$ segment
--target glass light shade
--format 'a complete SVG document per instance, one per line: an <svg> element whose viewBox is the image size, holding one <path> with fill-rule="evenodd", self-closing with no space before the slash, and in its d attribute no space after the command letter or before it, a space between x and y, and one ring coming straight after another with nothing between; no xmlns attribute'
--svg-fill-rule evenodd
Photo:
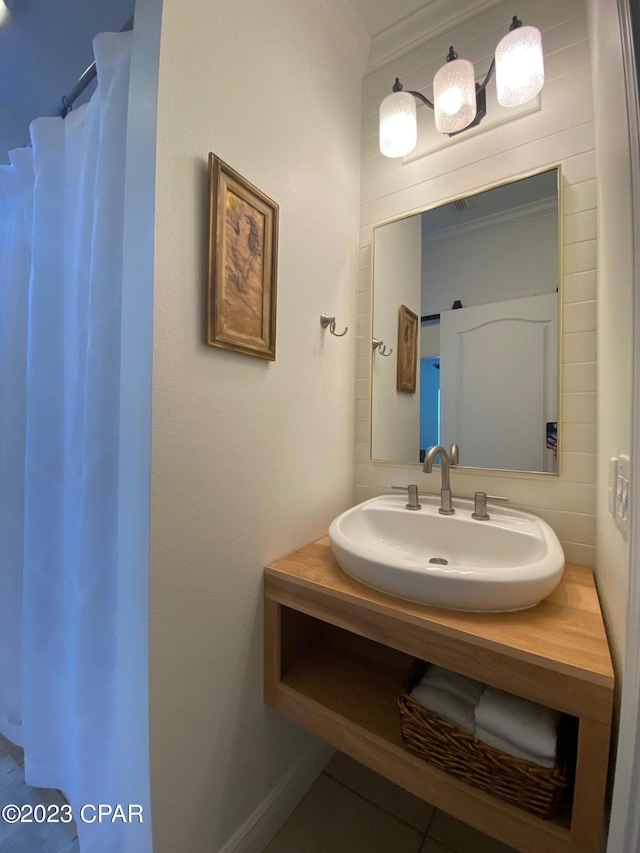
<svg viewBox="0 0 640 853"><path fill-rule="evenodd" d="M382 101L379 114L380 120L379 136L380 150L384 156L394 158L403 156L411 152L415 148L417 141L417 131L416 102L414 96L407 92L398 91L391 94Z"/></svg>
<svg viewBox="0 0 640 853"><path fill-rule="evenodd" d="M434 78L434 101L435 123L437 130L443 133L454 133L464 129L474 120L477 111L475 78L473 65L470 61L462 59L456 59L448 62L438 70Z"/></svg>
<svg viewBox="0 0 640 853"><path fill-rule="evenodd" d="M495 55L495 64L497 99L502 106L518 106L527 102L540 92L544 83L544 65L541 35L537 28L529 26L521 26L508 33L498 44Z"/></svg>

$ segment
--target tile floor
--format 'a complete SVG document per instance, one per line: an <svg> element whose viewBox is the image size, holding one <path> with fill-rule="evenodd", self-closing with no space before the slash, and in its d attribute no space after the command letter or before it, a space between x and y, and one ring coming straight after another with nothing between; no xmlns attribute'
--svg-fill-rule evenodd
<svg viewBox="0 0 640 853"><path fill-rule="evenodd" d="M10 824L0 820L0 853L79 853L75 824L50 823ZM0 735L0 807L10 803L18 806L29 805L62 805L65 801L61 793L52 789L42 789L29 787L24 783L23 751Z"/></svg>
<svg viewBox="0 0 640 853"><path fill-rule="evenodd" d="M337 752L281 829L263 853L516 853L512 849L438 810L342 754Z"/></svg>
<svg viewBox="0 0 640 853"><path fill-rule="evenodd" d="M441 812L341 753L337 752L263 853L516 853L512 849ZM75 827L0 824L0 850L4 853L79 853ZM0 801L19 804L53 803L60 792L30 788L24 784L22 751L0 737Z"/></svg>

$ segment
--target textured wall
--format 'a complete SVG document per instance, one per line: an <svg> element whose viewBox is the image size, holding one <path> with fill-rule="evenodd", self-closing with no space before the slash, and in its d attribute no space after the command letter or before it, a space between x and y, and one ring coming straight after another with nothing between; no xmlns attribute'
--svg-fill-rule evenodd
<svg viewBox="0 0 640 853"><path fill-rule="evenodd" d="M262 703L262 578L264 564L326 533L328 522L353 501L353 386L358 245L360 87L368 43L348 4L341 0L221 3L164 0L159 82L153 405L150 602L150 704L152 790L155 848L160 853L218 851L268 798L315 741ZM211 150L280 204L277 358L274 363L205 346L203 324L208 204L206 161ZM330 337L318 320L327 311L351 329L345 338Z"/></svg>
<svg viewBox="0 0 640 853"><path fill-rule="evenodd" d="M624 654L626 601L628 587L629 547L614 524L607 505L608 458L630 453L631 443L631 403L633 344L633 242L631 196L631 171L620 32L615 5L588 2L593 68L598 184L598 259L599 277L598 300L598 375L599 405L598 409L597 530L596 560L600 593L611 630L610 637L616 662L621 664Z"/></svg>
<svg viewBox="0 0 640 853"><path fill-rule="evenodd" d="M363 88L360 259L358 311L356 458L357 500L379 494L392 485L418 481L423 489L436 492L439 474L423 475L418 467L375 464L369 460L369 429L371 226L410 210L417 210L544 167L562 165L563 240L562 255L563 271L562 398L563 424L561 477L478 471L452 473L453 494L470 497L476 489L508 496L514 505L533 510L548 521L558 533L569 561L594 566L596 411L596 191L592 93L584 0L532 0L522 12L525 22L541 28L545 53L546 84L541 97L541 110L491 128L491 111L475 135L463 135L426 156L403 161L385 159L378 152L377 112L380 101L389 91L395 75L400 77L406 89L422 89L427 95L433 76L453 43L460 55L473 60L478 78L488 68L493 50L506 29L514 11L507 2L495 6L367 75ZM432 114L421 119L432 122Z"/></svg>

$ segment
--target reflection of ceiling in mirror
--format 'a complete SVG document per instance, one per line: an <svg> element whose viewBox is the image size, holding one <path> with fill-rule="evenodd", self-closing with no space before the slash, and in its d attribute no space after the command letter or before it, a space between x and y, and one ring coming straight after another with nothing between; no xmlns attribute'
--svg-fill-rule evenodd
<svg viewBox="0 0 640 853"><path fill-rule="evenodd" d="M452 227L456 227L475 220L523 207L548 199L557 199L557 169L548 171L438 206L422 214L422 234L429 234Z"/></svg>
<svg viewBox="0 0 640 853"><path fill-rule="evenodd" d="M466 307L555 292L558 287L558 216L557 173L556 169L467 197L463 210L458 210L455 202L446 203L437 209L421 214L422 261L421 268L422 288L421 317L436 315L453 307Z"/></svg>

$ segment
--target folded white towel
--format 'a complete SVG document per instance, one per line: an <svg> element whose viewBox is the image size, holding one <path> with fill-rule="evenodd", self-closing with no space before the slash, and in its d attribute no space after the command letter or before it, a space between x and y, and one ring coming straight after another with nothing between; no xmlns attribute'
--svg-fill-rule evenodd
<svg viewBox="0 0 640 853"><path fill-rule="evenodd" d="M533 702L491 687L486 688L475 710L475 722L476 730L482 730L507 741L515 747L530 755L534 755L548 759L554 759L556 754L557 728L560 716L558 712Z"/></svg>
<svg viewBox="0 0 640 853"><path fill-rule="evenodd" d="M430 665L411 693L412 697L427 709L456 726L461 730L472 735L475 727L474 710L486 686L482 683L435 665Z"/></svg>
<svg viewBox="0 0 640 853"><path fill-rule="evenodd" d="M476 725L475 733L475 737L479 740L506 753L515 757L525 759L546 768L551 768L555 766L555 758L546 757L527 752L519 748L506 739L498 736Z"/></svg>
<svg viewBox="0 0 640 853"><path fill-rule="evenodd" d="M472 705L450 694L432 689L428 686L418 684L411 692L411 696L424 707L443 719L451 723L461 730L469 734L474 734L474 710Z"/></svg>
<svg viewBox="0 0 640 853"><path fill-rule="evenodd" d="M471 704L473 708L477 705L485 689L486 685L478 681L451 671L436 665L430 665L420 680L420 685L428 685L436 690L444 691L458 698L463 702Z"/></svg>

